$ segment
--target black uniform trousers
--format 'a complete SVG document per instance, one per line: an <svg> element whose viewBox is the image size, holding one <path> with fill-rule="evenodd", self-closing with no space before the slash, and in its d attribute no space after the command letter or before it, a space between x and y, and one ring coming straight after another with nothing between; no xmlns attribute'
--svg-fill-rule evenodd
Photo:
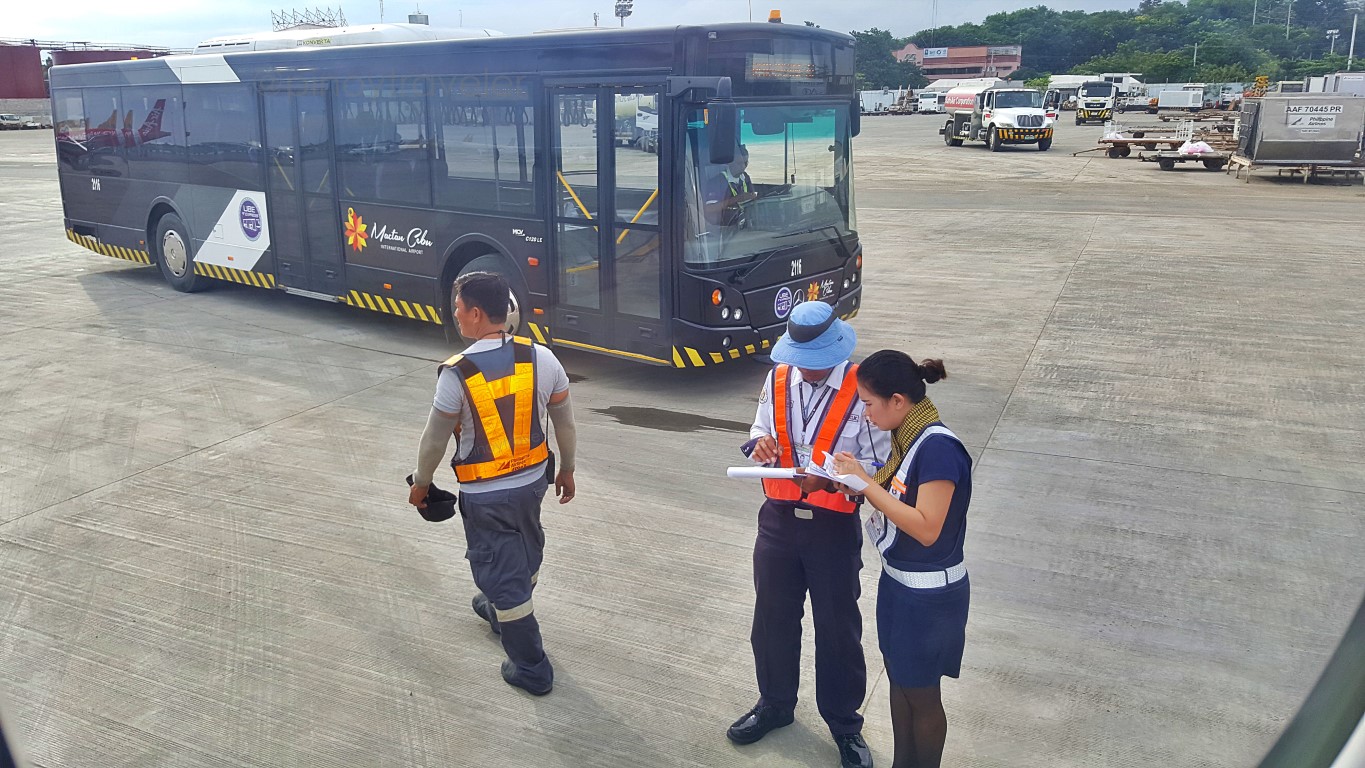
<svg viewBox="0 0 1365 768"><path fill-rule="evenodd" d="M862 535L859 515L816 509L799 511L811 519L799 518L796 504L768 499L760 508L758 532L753 556L756 603L751 637L761 703L791 713L797 701L800 668L802 623L806 593L810 594L815 632L816 698L818 709L834 736L861 733L864 718L858 711L866 694L866 668L862 644L862 619L859 607Z"/></svg>
<svg viewBox="0 0 1365 768"><path fill-rule="evenodd" d="M459 504L468 548L466 552L475 585L490 601L496 612L493 624L499 628L503 648L516 667L518 676L535 685L553 683L553 668L544 652L538 622L533 612L532 595L542 562L545 539L541 521L541 504L548 486L545 480L538 479L525 486L489 492L460 492Z"/></svg>

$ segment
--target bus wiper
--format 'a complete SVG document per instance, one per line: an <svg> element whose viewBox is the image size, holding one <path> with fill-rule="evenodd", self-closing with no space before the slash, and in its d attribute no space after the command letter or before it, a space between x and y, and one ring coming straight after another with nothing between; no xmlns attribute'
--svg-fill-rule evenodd
<svg viewBox="0 0 1365 768"><path fill-rule="evenodd" d="M847 245L843 233L838 229L837 225L831 224L812 227L784 234L775 236L774 239L782 239L801 235L814 233L828 230L832 230L835 238L844 252L846 256L852 256L851 252Z"/></svg>

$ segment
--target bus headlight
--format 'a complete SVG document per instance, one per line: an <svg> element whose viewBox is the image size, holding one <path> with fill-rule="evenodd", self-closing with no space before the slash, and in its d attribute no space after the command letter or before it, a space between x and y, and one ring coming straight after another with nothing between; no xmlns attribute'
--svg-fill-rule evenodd
<svg viewBox="0 0 1365 768"><path fill-rule="evenodd" d="M731 313L730 307L724 307L721 311L721 320L729 320Z"/></svg>
<svg viewBox="0 0 1365 768"><path fill-rule="evenodd" d="M851 280L848 278L844 278L842 286L844 290L848 290L851 285Z"/></svg>
<svg viewBox="0 0 1365 768"><path fill-rule="evenodd" d="M732 344L732 337L728 336L725 336L722 341L722 347L728 349Z"/></svg>
<svg viewBox="0 0 1365 768"><path fill-rule="evenodd" d="M733 313L733 317L735 321L740 321L744 315L742 308L736 308Z"/></svg>

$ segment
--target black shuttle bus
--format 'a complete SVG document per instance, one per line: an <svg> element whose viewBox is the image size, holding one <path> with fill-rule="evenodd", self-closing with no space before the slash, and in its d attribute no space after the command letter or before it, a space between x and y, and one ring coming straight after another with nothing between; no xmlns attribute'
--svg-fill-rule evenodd
<svg viewBox="0 0 1365 768"><path fill-rule="evenodd" d="M502 271L514 287L512 326L539 341L678 368L711 366L766 351L781 333L792 306L812 299L832 304L845 319L859 310L862 255L854 218L850 140L859 131L852 37L827 30L777 24L729 24L640 30L606 29L531 35L184 56L54 67L51 82L61 189L69 240L100 253L158 267L175 289L194 292L220 279L449 326L451 282L465 270Z"/></svg>

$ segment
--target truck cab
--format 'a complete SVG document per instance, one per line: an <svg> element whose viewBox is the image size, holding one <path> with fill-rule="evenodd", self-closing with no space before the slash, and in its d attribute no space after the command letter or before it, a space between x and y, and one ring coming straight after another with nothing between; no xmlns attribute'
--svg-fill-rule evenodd
<svg viewBox="0 0 1365 768"><path fill-rule="evenodd" d="M1119 95L1119 86L1113 82L1099 81L1082 83L1077 92L1077 109L1075 119L1076 126L1094 122L1103 123L1113 119Z"/></svg>
<svg viewBox="0 0 1365 768"><path fill-rule="evenodd" d="M1004 88L977 84L960 86L949 91L944 95L944 107L950 117L940 131L948 146L960 146L966 141L984 141L992 151L999 151L1005 144L1034 144L1042 152L1051 148L1056 120L1043 108L1043 94L1034 89Z"/></svg>

